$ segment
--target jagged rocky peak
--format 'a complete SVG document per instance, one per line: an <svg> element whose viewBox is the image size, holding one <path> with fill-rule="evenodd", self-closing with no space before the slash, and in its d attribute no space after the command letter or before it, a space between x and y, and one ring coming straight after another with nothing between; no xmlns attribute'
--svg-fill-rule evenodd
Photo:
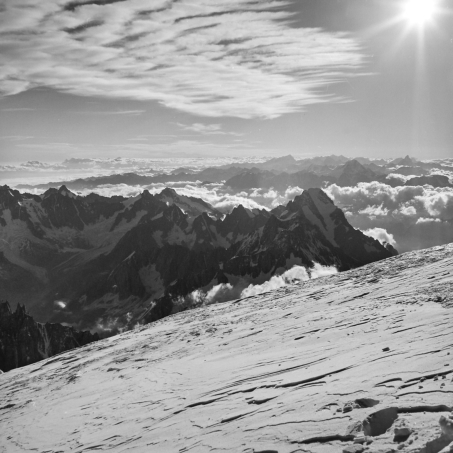
<svg viewBox="0 0 453 453"><path fill-rule="evenodd" d="M16 204L21 201L22 201L22 197L19 191L11 189L8 185L2 185L4 186L0 186L0 207L4 209Z"/></svg>
<svg viewBox="0 0 453 453"><path fill-rule="evenodd" d="M158 200L170 206L176 204L181 208L180 204L182 204L184 199L190 199L190 197L181 196L181 195L177 193L174 189L167 187L160 192L160 193L155 195Z"/></svg>
<svg viewBox="0 0 453 453"><path fill-rule="evenodd" d="M296 161L296 160L290 153L289 155L273 158L266 162L280 162L291 163L295 163Z"/></svg>
<svg viewBox="0 0 453 453"><path fill-rule="evenodd" d="M67 186L63 184L58 189L56 188L50 188L44 192L43 196L43 200L51 196L56 196L60 195L61 196L75 199L80 197L67 188Z"/></svg>
<svg viewBox="0 0 453 453"><path fill-rule="evenodd" d="M409 155L406 155L405 157L399 160L398 165L405 166L412 166L416 164L417 163L416 159L411 158Z"/></svg>
<svg viewBox="0 0 453 453"><path fill-rule="evenodd" d="M297 163L296 159L291 155L277 157L260 164L256 164L261 168L268 169L282 170L292 166Z"/></svg>
<svg viewBox="0 0 453 453"><path fill-rule="evenodd" d="M334 203L326 193L322 189L318 188L309 188L311 189L304 190L301 195L296 196L295 199L310 200L317 204L321 203L322 205L326 206L330 210L335 209Z"/></svg>
<svg viewBox="0 0 453 453"><path fill-rule="evenodd" d="M232 233L234 237L238 234L248 234L258 227L262 226L269 216L269 213L255 213L244 207L241 203L228 214L224 218L219 226L224 236L226 236L230 233Z"/></svg>
<svg viewBox="0 0 453 453"><path fill-rule="evenodd" d="M339 175L339 181L341 184L341 178L344 178L348 176L364 175L373 176L374 172L370 169L361 164L358 160L354 159L347 162L336 170L341 172Z"/></svg>
<svg viewBox="0 0 453 453"><path fill-rule="evenodd" d="M343 169L351 171L352 170L363 170L367 168L358 161L359 160L353 159L344 164Z"/></svg>
<svg viewBox="0 0 453 453"><path fill-rule="evenodd" d="M230 214L231 218L242 219L249 219L254 217L259 214L247 208L246 208L241 204L237 205L239 206L234 207Z"/></svg>
<svg viewBox="0 0 453 453"><path fill-rule="evenodd" d="M215 218L220 219L223 215L209 203L200 198L180 194L173 189L168 187L167 187L159 193L155 195L158 200L170 206L176 204L183 213L188 215L188 220L191 221L196 217L203 213L207 213Z"/></svg>
<svg viewBox="0 0 453 453"><path fill-rule="evenodd" d="M153 194L152 196L148 189L144 189L141 195L141 198L147 199L153 197Z"/></svg>
<svg viewBox="0 0 453 453"><path fill-rule="evenodd" d="M349 161L342 166L338 167L330 173L332 177L333 176L337 178L336 184L343 187L346 186L353 186L360 182L370 182L374 180L378 179L378 175L372 170L362 165L358 160L354 159Z"/></svg>
<svg viewBox="0 0 453 453"><path fill-rule="evenodd" d="M19 191L11 189L9 186L5 185L0 188L0 226L7 226L7 217L14 220L19 219L25 221L29 220L29 216L27 210L23 208L23 203L25 199L30 198L35 198L37 197L29 194L21 194ZM9 210L10 215L4 217L4 211L6 211Z"/></svg>
<svg viewBox="0 0 453 453"><path fill-rule="evenodd" d="M11 307L8 301L0 301L0 320L1 320L6 317L11 315L12 313ZM19 304L18 305L16 311L17 312L19 313L24 312L25 314L25 307ZM1 256L3 256L3 253L1 253Z"/></svg>
<svg viewBox="0 0 453 453"><path fill-rule="evenodd" d="M303 210L304 207L313 210L314 207L318 210L321 215L329 215L338 209L333 202L323 190L318 188L312 188L303 191L300 195L296 196L293 201L290 201L287 205L286 210L291 212ZM283 212L281 216L285 216L285 212Z"/></svg>
<svg viewBox="0 0 453 453"><path fill-rule="evenodd" d="M161 195L172 198L174 198L178 197L178 196L177 192L174 189L167 187L163 189L160 194Z"/></svg>
<svg viewBox="0 0 453 453"><path fill-rule="evenodd" d="M43 196L42 194L42 199L45 200L50 197L65 197L73 199L83 198L68 189L66 185L63 185L58 188L50 188L44 192Z"/></svg>
<svg viewBox="0 0 453 453"><path fill-rule="evenodd" d="M43 200L49 198L50 196L58 194L58 189L54 188L49 188L49 189L45 191L42 197L43 197Z"/></svg>
<svg viewBox="0 0 453 453"><path fill-rule="evenodd" d="M170 220L177 225L181 224L182 223L187 223L186 220L186 216L182 210L175 204L171 204L165 212L164 216Z"/></svg>
<svg viewBox="0 0 453 453"><path fill-rule="evenodd" d="M9 196L11 197L15 195L12 193L12 189L7 185L6 184L2 186L0 186L0 195L2 198L5 197Z"/></svg>
<svg viewBox="0 0 453 453"><path fill-rule="evenodd" d="M99 340L99 336L86 331L76 331L71 327L49 323L43 324L35 321L26 311L25 305L18 304L14 312L8 301L0 301L0 370L5 371L31 364L59 353Z"/></svg>
<svg viewBox="0 0 453 453"><path fill-rule="evenodd" d="M388 167L399 166L407 166L412 167L410 166L415 166L418 162L415 158L411 158L408 154L403 158L397 158L392 161L388 164L387 165Z"/></svg>
<svg viewBox="0 0 453 453"><path fill-rule="evenodd" d="M111 204L123 202L127 200L127 198L123 196L116 195L109 197L100 195L93 192L84 197L84 199L87 203L102 203Z"/></svg>
<svg viewBox="0 0 453 453"><path fill-rule="evenodd" d="M62 185L58 190L58 194L59 194L66 197L73 198L75 198L74 199L78 197L75 193L71 192L65 185Z"/></svg>

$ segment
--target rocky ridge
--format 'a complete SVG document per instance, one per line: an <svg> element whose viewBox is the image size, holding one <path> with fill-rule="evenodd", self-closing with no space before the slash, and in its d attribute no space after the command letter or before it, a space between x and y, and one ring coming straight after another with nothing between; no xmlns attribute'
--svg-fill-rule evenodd
<svg viewBox="0 0 453 453"><path fill-rule="evenodd" d="M0 301L0 370L4 372L20 367L25 366L55 355L99 340L99 336L86 331L77 331L71 327L48 323L42 324L34 321L32 317L26 313L25 307L19 304L14 312L7 301Z"/></svg>
<svg viewBox="0 0 453 453"><path fill-rule="evenodd" d="M453 365L452 361L453 313L453 243L446 246L408 253L328 277L305 282L257 296L179 313L133 331L106 339L0 376L0 424L0 452L91 450L128 451L258 452L387 453L399 451L414 453L435 453L451 451L453 419Z"/></svg>
<svg viewBox="0 0 453 453"><path fill-rule="evenodd" d="M201 288L208 289L219 284L227 284L239 278L252 283L261 282L298 264L310 269L316 263L344 270L392 256L396 251L352 228L343 214L320 189L307 189L286 206L281 206L270 212L263 210L249 210L240 205L224 216L203 200L181 195L168 187L154 196L146 190L135 198L112 197L108 198L92 194L85 197L78 196L63 186L58 189L49 189L42 197L20 193L5 186L0 189L0 217L4 224L0 229L0 249L4 254L0 263L3 276L0 281L5 288L8 281L19 282L3 297L15 297L14 303L36 300L36 305L29 307L33 314L58 322L77 323L86 329L100 322L124 325L156 320L175 311L174 300ZM37 288L24 293L19 292L25 272Z"/></svg>

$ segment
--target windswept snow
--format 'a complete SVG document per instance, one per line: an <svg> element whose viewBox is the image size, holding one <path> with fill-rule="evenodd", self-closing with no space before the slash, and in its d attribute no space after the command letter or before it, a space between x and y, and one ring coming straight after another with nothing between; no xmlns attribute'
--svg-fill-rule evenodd
<svg viewBox="0 0 453 453"><path fill-rule="evenodd" d="M448 417L453 405L453 347L453 249L452 245L404 254L350 271L289 286L257 296L183 312L128 332L5 374L0 376L0 452L48 451L173 452L317 452L321 453L356 452L438 452L451 441ZM425 448L426 444L440 446L437 450Z"/></svg>

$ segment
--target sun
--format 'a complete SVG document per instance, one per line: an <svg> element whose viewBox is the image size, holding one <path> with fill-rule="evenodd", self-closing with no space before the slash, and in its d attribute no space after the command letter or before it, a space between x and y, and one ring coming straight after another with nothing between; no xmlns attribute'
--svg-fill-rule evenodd
<svg viewBox="0 0 453 453"><path fill-rule="evenodd" d="M417 25L423 25L430 21L433 18L437 11L437 0L407 0L403 8L403 15L406 20L412 24Z"/></svg>

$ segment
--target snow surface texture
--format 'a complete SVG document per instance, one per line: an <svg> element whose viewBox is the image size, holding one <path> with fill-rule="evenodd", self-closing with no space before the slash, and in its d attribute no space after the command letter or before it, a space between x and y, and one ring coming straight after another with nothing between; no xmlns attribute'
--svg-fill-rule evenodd
<svg viewBox="0 0 453 453"><path fill-rule="evenodd" d="M350 271L289 286L248 298L179 313L154 323L4 374L0 376L0 452L50 451L173 452L323 452L406 452L437 453L452 443L453 367L453 244L405 254Z"/></svg>

